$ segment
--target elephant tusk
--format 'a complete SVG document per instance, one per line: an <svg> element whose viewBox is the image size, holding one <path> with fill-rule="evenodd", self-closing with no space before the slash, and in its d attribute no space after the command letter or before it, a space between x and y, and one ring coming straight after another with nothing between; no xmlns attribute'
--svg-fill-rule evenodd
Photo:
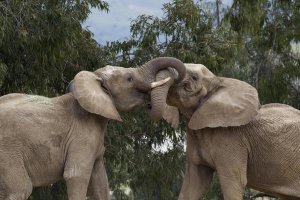
<svg viewBox="0 0 300 200"><path fill-rule="evenodd" d="M171 78L172 77L167 77L169 78L166 78L162 80L155 82L151 83L151 89L153 89L154 88L162 85L169 81Z"/></svg>

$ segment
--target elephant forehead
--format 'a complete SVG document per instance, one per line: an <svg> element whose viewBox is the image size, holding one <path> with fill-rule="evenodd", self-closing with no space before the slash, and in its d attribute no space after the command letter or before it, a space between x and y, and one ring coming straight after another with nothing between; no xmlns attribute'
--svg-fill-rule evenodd
<svg viewBox="0 0 300 200"><path fill-rule="evenodd" d="M191 74L195 73L199 74L201 76L209 77L213 77L215 76L208 68L201 64L197 64L189 63L184 65L186 66L188 72L193 73Z"/></svg>
<svg viewBox="0 0 300 200"><path fill-rule="evenodd" d="M103 73L109 76L114 75L112 74L117 74L122 72L122 67L113 66L109 65L106 66L95 71L100 73L104 74Z"/></svg>
<svg viewBox="0 0 300 200"><path fill-rule="evenodd" d="M130 72L131 70L131 68L126 68L115 66L110 65L106 65L106 66L95 71L96 74L105 74L106 76L119 75L125 75L125 74Z"/></svg>

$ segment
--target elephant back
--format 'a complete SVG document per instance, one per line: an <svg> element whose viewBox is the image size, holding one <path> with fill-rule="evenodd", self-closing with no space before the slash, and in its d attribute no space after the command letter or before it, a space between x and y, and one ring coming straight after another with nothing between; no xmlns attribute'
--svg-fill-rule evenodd
<svg viewBox="0 0 300 200"><path fill-rule="evenodd" d="M66 105L50 98L35 95L17 94L10 94L4 96L0 98L0 130L2 131L1 136L12 134L26 134L29 132L35 133L33 132L47 132L47 130L51 130L55 132L63 130L67 133L68 126L70 119L70 113Z"/></svg>
<svg viewBox="0 0 300 200"><path fill-rule="evenodd" d="M2 104L7 103L12 103L16 101L29 98L30 95L18 93L10 93L12 94L8 94L0 97L0 108Z"/></svg>

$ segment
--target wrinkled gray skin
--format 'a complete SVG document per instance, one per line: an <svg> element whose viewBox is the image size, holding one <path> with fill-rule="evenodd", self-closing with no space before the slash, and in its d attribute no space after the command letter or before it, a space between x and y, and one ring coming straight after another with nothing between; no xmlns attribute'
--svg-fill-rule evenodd
<svg viewBox="0 0 300 200"><path fill-rule="evenodd" d="M148 93L155 78L155 74L160 70L170 66L176 68L179 73L177 82L185 76L185 67L179 60L171 58L159 58L150 61L139 69L108 66L92 72L82 71L76 75L70 87L71 92L62 96L51 98L22 94L10 94L0 97L0 200L26 200L32 192L32 187L49 185L61 179L66 179L68 196L70 200L84 200L87 194L94 200L109 200L109 188L103 159L104 149L104 135L109 119L121 120L117 110L126 111L148 99Z"/></svg>
<svg viewBox="0 0 300 200"><path fill-rule="evenodd" d="M185 117L187 122L187 157L185 174L179 198L181 200L199 200L208 191L214 172L217 173L225 200L242 200L243 191L246 186L286 200L300 199L300 111L283 104L268 104L260 107L256 89L245 83L234 79L218 77L213 74L203 65L191 64L186 64L187 70L186 77L181 83L171 86L167 98L167 103L178 108ZM171 123L177 120L173 116L177 114L173 106L170 113L164 113L164 117Z"/></svg>

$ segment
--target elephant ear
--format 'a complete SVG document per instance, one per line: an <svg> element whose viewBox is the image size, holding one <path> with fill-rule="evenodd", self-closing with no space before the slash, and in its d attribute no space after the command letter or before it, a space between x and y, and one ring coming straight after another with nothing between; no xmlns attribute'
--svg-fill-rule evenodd
<svg viewBox="0 0 300 200"><path fill-rule="evenodd" d="M226 78L218 78L221 80L220 85L217 90L207 97L203 102L197 109L193 114L190 120L188 125L191 130L196 130L208 127L212 128L217 127L222 127L237 126L244 125L250 122L258 113L260 106L257 90L253 87L245 82L234 79Z"/></svg>
<svg viewBox="0 0 300 200"><path fill-rule="evenodd" d="M166 104L163 112L163 119L165 119L173 128L177 129L179 124L179 112L177 108L173 106L170 106Z"/></svg>
<svg viewBox="0 0 300 200"><path fill-rule="evenodd" d="M72 82L72 86L69 88L79 103L82 108L91 113L97 114L102 116L106 118L122 121L122 120L109 94L104 91L101 85L102 81L98 76L91 72L86 71L82 71L77 74Z"/></svg>

